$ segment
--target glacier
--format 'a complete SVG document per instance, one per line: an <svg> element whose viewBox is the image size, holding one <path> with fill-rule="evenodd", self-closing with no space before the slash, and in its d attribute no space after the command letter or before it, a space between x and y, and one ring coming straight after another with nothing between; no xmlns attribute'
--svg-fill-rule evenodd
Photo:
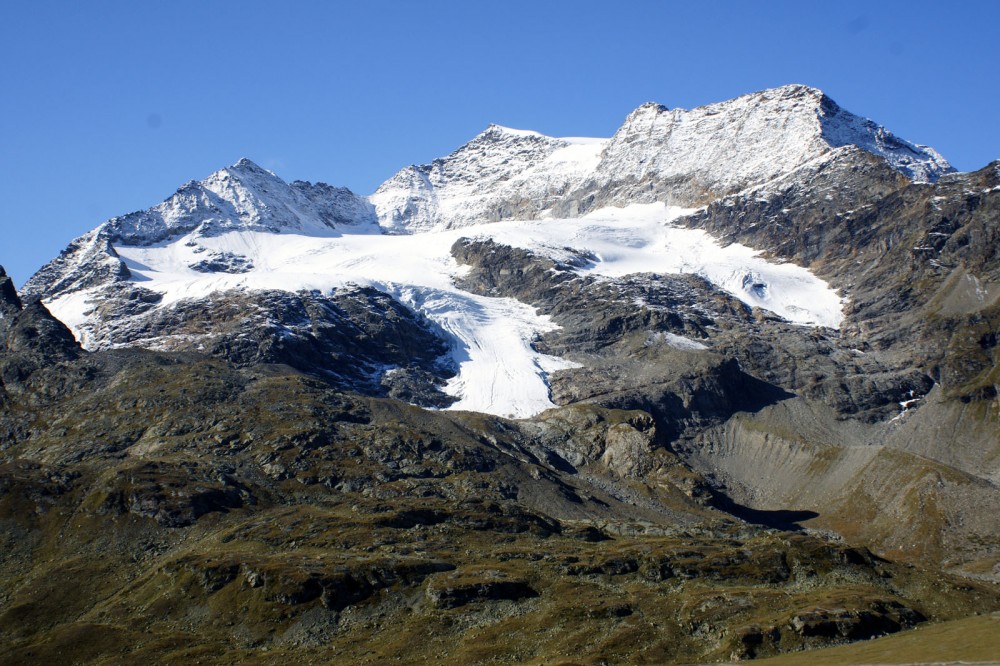
<svg viewBox="0 0 1000 666"><path fill-rule="evenodd" d="M78 239L28 281L22 292L29 299L41 299L91 350L120 344L98 326L102 293L110 285L131 281L163 296L155 308L228 290L332 291L356 285L378 288L425 317L449 340L456 373L444 390L458 400L450 407L523 418L553 406L548 391L547 375L574 366L571 362L536 352L531 343L556 324L525 303L467 293L455 285L464 270L450 254L458 239L488 239L557 260L584 255L591 258L576 273L606 280L637 273L683 273L699 275L749 306L763 308L798 325L839 327L846 298L801 266L769 260L760 251L738 244L722 244L704 231L684 228L683 217L722 197L808 181L810 169L849 150L869 151L910 180L931 182L954 169L934 150L899 139L880 126L843 110L818 89L793 84L686 111L645 103L609 138L551 137L535 132L493 125L446 157L400 170L368 197L328 185L285 181L247 159L184 186L158 206L112 219Z"/></svg>
<svg viewBox="0 0 1000 666"><path fill-rule="evenodd" d="M602 208L579 218L539 221L507 221L403 235L352 233L310 235L297 231L277 233L249 229L202 236L193 231L171 241L144 245L118 245L114 248L136 282L163 295L160 308L183 299L199 299L219 291L269 289L330 291L354 285L375 287L427 317L449 337L458 373L444 389L459 400L449 407L519 418L528 417L554 406L549 397L547 377L550 372L577 366L569 361L539 353L532 348L533 340L556 326L548 317L513 299L482 296L461 290L454 281L464 270L451 255L451 247L461 238L488 239L558 260L583 251L595 259L577 270L580 274L611 278L634 273L695 273L751 306L765 308L797 324L836 327L841 321L842 298L824 282L797 265L766 261L758 252L736 243L724 247L703 231L676 226L675 220L692 211L658 204L639 204L621 208ZM99 288L66 294L47 302L49 309L79 335L100 296ZM246 257L254 267L242 273L205 273L191 267L205 251ZM101 346L102 341L83 339L87 347ZM748 288L747 276L758 289Z"/></svg>

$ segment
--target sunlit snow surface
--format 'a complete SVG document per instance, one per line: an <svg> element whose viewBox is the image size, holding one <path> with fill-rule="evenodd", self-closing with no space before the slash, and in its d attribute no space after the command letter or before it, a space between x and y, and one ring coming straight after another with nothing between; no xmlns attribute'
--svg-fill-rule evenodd
<svg viewBox="0 0 1000 666"><path fill-rule="evenodd" d="M764 307L795 323L837 327L841 320L841 299L827 284L799 266L766 262L755 251L737 244L723 247L704 232L676 227L671 221L691 211L650 204L603 209L577 219L510 221L408 235L347 234L333 237L236 231L212 237L186 236L152 247L115 246L141 286L164 293L163 305L228 289L330 290L353 284L378 288L423 314L451 336L452 355L460 371L444 390L459 399L451 408L515 417L528 417L552 406L546 379L549 372L576 366L572 362L533 351L531 340L556 326L532 307L511 299L479 296L456 288L452 279L464 271L449 253L458 238L488 238L558 259L568 257L570 250L591 252L597 258L578 272L610 278L640 272L698 274L750 305ZM199 258L186 242L193 238L204 248L243 255L252 261L254 269L244 274L200 273L188 267ZM55 314L75 328L84 315L83 292L49 303Z"/></svg>

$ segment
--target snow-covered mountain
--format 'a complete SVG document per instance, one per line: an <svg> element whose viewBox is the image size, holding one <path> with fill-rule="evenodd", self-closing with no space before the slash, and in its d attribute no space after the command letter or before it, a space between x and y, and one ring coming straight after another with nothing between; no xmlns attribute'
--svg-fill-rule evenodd
<svg viewBox="0 0 1000 666"><path fill-rule="evenodd" d="M358 390L397 390L405 374L405 394L440 391L449 398L422 402L512 416L527 416L552 406L547 375L577 363L537 351L533 342L556 325L533 307L510 298L473 293L458 286L467 269L453 257L453 248L462 238L487 239L543 259L582 279L613 281L627 275L685 273L699 276L720 292L797 324L838 327L844 297L803 267L767 260L749 246L717 243L702 230L683 228L682 219L701 206L750 188L806 186L818 163L867 151L910 180L931 182L952 169L934 150L902 141L878 125L842 110L819 90L789 85L688 111L647 104L634 111L611 139L555 138L494 125L445 158L401 170L367 199L340 187L285 181L245 159L198 182L189 182L157 207L111 219L77 240L25 284L24 298L44 301L88 349L135 346L159 349L199 349L233 357L296 363L292 349L309 348L305 367L342 380ZM374 317L400 320L394 302L417 316L407 323L407 336L427 334L446 341L447 353L411 366L401 354L387 361L370 349L358 367L344 367L353 345L339 330L348 325L364 331ZM368 313L343 310L359 289L374 289L391 298ZM209 312L195 325L190 316L200 307ZM704 341L686 340L688 351L704 347ZM660 331L660 339L683 339L675 333Z"/></svg>
<svg viewBox="0 0 1000 666"><path fill-rule="evenodd" d="M843 110L813 88L788 86L689 111L644 104L608 139L563 139L495 126L431 165L406 168L367 198L323 184L289 183L246 160L185 186L158 206L110 220L74 241L18 293L0 268L0 516L7 526L0 574L14 583L0 616L0 661L46 660L52 639L97 630L113 656L158 634L169 648L183 634L216 645L220 656L305 653L393 657L380 649L460 614L502 627L497 655L518 662L566 652L561 632L534 653L507 638L559 618L568 636L595 635L590 654L606 657L609 630L633 647L619 659L700 662L754 658L903 629L927 618L995 611L1000 554L1000 162L971 173L952 173L943 159ZM76 595L65 618L39 616L51 576L59 586L87 577L99 598ZM427 655L491 656L462 624L422 646ZM190 618L210 607L217 633L192 631ZM657 614L660 628L636 635L634 618ZM735 585L746 603L703 603L707 595L728 600ZM263 622L240 625L248 604ZM118 631L120 618L141 622L132 633ZM52 630L25 634L24 620ZM541 548L554 557L523 558Z"/></svg>
<svg viewBox="0 0 1000 666"><path fill-rule="evenodd" d="M553 208L571 192L581 187L593 172L607 143L605 139L577 138L553 138L533 132L492 125L474 139L451 154L427 165L406 167L377 189L371 198L383 227L391 233L410 233L435 228L448 228L508 219L532 219Z"/></svg>
<svg viewBox="0 0 1000 666"><path fill-rule="evenodd" d="M209 250L197 241L233 231L255 231L278 234L291 232L321 237L337 235L348 229L351 233L379 233L373 207L368 201L345 188L299 181L289 184L245 158L198 181L189 181L163 202L149 209L113 218L72 242L61 254L32 277L24 287L26 296L52 299L57 295L129 278L129 272L114 250L117 245L143 246L170 242L181 236L190 236L186 242L191 254L190 268L195 271L239 273L251 267L245 258Z"/></svg>
<svg viewBox="0 0 1000 666"><path fill-rule="evenodd" d="M415 232L437 227L448 228L501 220L575 216L599 206L618 206L656 201L687 207L702 205L727 194L766 183L819 160L830 159L841 147L856 146L885 159L893 168L916 182L931 182L954 169L933 149L904 141L877 124L847 112L818 89L794 84L687 111L648 103L636 109L610 139L552 138L533 132L492 126L450 155L425 165L406 167L381 186L371 198L382 226L394 233Z"/></svg>
<svg viewBox="0 0 1000 666"><path fill-rule="evenodd" d="M0 267L0 588L0 663L53 663L82 632L96 637L79 657L95 662L189 657L193 644L206 659L378 661L450 654L455 661L547 661L570 645L586 660L685 662L738 661L880 636L935 618L962 633L1000 608L1000 166L953 174L941 158L839 108L816 90L792 85L689 111L644 104L610 139L559 139L495 126L432 165L406 168L368 198L322 184L290 183L246 160L185 186L157 207L109 220L73 243L18 292ZM56 609L50 590L87 583Z"/></svg>
<svg viewBox="0 0 1000 666"><path fill-rule="evenodd" d="M260 231L272 233L293 232L314 235L331 235L340 232L340 228L346 226L356 233L358 229L376 222L373 209L365 200L346 189L298 181L289 184L244 157L233 166L219 170L200 182L190 181L164 202L148 210L114 218L104 225L109 236L118 242L131 245L149 244L194 231L200 237L208 237L234 230Z"/></svg>

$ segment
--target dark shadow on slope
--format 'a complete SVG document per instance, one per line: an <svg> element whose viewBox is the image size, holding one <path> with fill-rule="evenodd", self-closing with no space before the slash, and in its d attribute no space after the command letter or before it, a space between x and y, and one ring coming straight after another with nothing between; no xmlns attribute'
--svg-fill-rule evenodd
<svg viewBox="0 0 1000 666"><path fill-rule="evenodd" d="M796 397L794 394L776 385L759 379L740 370L738 380L735 384L735 388L739 392L739 396L734 401L736 409L733 411L745 411L754 413L785 400Z"/></svg>
<svg viewBox="0 0 1000 666"><path fill-rule="evenodd" d="M640 386L632 390L610 395L594 401L603 406L622 409L636 409L649 412L655 418L658 440L661 445L671 448L675 442L687 434L723 422L739 412L755 413L767 407L795 397L794 393L743 372L735 359L728 359L717 366L699 374L684 376L665 384Z"/></svg>
<svg viewBox="0 0 1000 666"><path fill-rule="evenodd" d="M800 531L804 529L799 523L818 517L820 514L814 511L806 510L759 510L739 504L726 495L718 491L714 491L711 503L713 507L730 514L746 522L771 528L787 531Z"/></svg>
<svg viewBox="0 0 1000 666"><path fill-rule="evenodd" d="M578 472L577 468L564 458L555 452L553 451L545 451L545 462L554 469L561 472L571 474L577 474Z"/></svg>

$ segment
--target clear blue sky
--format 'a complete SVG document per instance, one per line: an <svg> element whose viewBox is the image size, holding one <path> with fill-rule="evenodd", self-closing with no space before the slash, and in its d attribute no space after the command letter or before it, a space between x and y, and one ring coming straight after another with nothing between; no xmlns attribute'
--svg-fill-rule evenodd
<svg viewBox="0 0 1000 666"><path fill-rule="evenodd" d="M609 136L633 108L649 100L684 109L795 81L821 88L847 109L876 120L906 139L934 146L960 170L975 170L1000 156L1000 2L992 0L952 2L776 2L521 0L301 2L170 1L8 2L0 10L0 261L19 285L74 238L112 216L155 205L183 184L247 156L286 179L324 181L366 194L401 167L446 154L493 122L559 136Z"/></svg>

